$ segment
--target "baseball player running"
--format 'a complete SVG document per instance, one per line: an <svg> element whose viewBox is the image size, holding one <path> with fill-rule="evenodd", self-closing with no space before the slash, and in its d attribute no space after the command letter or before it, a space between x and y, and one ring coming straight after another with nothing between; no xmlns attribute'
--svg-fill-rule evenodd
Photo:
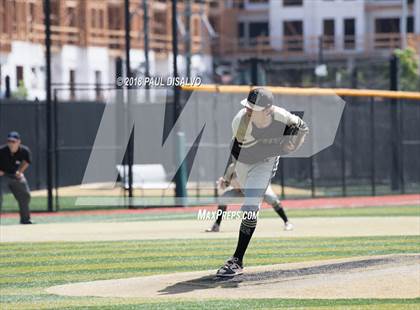
<svg viewBox="0 0 420 310"><path fill-rule="evenodd" d="M239 236L235 252L215 274L220 277L231 277L243 273L243 258L256 227L258 210L269 185L272 177L277 168L279 156L297 150L303 143L305 137L309 130L304 121L297 116L282 108L273 105L273 94L266 88L256 88L250 91L247 98L240 102L245 107L239 111L232 121L233 143L231 150L231 158L236 176L236 180L244 198L241 208L243 216L239 231ZM222 198L236 197L235 190L230 190L223 193ZM230 180L231 164L230 162L222 181Z"/></svg>

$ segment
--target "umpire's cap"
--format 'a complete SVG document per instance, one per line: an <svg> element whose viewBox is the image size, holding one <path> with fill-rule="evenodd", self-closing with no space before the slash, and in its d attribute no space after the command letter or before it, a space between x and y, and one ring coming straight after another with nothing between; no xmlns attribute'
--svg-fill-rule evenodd
<svg viewBox="0 0 420 310"><path fill-rule="evenodd" d="M255 88L250 91L247 98L242 100L241 103L244 106L252 110L257 111L262 111L268 107L272 106L274 101L272 92L269 90L265 88Z"/></svg>
<svg viewBox="0 0 420 310"><path fill-rule="evenodd" d="M14 131L10 132L9 132L7 136L7 140L10 141L16 141L20 140L20 136L18 132Z"/></svg>

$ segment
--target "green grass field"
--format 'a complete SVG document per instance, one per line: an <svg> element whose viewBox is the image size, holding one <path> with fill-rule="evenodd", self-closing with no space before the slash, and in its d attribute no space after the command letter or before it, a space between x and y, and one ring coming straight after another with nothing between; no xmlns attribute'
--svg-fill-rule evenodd
<svg viewBox="0 0 420 310"><path fill-rule="evenodd" d="M79 309L94 306L100 309L154 309L167 308L192 309L196 308L217 309L269 308L316 307L347 308L352 306L356 309L393 309L398 308L419 309L420 299L396 299L384 300L366 299L344 300L296 300L284 299L244 300L180 301L132 299L72 297L63 297L48 294L43 290L50 286L74 282L121 278L176 272L217 269L235 245L236 239L209 240L205 239L193 240L175 240L107 242L86 242L4 243L0 244L0 279L1 309L67 309ZM358 256L400 253L420 253L420 236L400 237L383 237L345 238L303 238L277 239L261 238L253 240L245 262L248 266L278 263L296 262Z"/></svg>
<svg viewBox="0 0 420 310"><path fill-rule="evenodd" d="M420 299L339 299L335 300L293 299L246 299L194 301L190 300L157 299L67 297L52 295L45 292L46 288L55 285L86 281L122 278L178 272L206 270L216 270L230 254L236 243L236 238L229 239L207 239L139 241L65 242L17 243L0 243L0 309L177 309L272 309L276 308L345 309L420 309ZM246 266L262 265L375 255L410 253L420 253L420 234L416 236L402 236L319 238L253 238L245 262ZM287 212L291 219L300 217L381 216L420 216L420 205L412 206L355 208L323 209L292 209ZM188 219L196 218L196 212L186 213L175 213L169 211L165 213L149 214L115 214L64 216L34 216L35 223L78 222L113 222ZM266 209L261 213L261 217L278 217L272 209ZM16 224L17 218L1 218L1 224Z"/></svg>

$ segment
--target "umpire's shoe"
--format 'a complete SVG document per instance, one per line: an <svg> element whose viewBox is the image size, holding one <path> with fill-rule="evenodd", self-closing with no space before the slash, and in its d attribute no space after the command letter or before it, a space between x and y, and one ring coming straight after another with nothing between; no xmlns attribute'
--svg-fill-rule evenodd
<svg viewBox="0 0 420 310"><path fill-rule="evenodd" d="M233 277L237 275L239 275L243 273L243 269L242 262L240 262L237 257L232 257L226 261L224 266L219 269L216 274L217 277Z"/></svg>

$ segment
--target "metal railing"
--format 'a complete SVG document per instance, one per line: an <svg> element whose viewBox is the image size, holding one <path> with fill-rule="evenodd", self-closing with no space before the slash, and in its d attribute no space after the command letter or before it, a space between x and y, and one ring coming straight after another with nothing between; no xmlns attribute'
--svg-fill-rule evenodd
<svg viewBox="0 0 420 310"><path fill-rule="evenodd" d="M354 53L370 55L380 53L384 51L391 51L402 46L402 37L400 33L377 33L373 34L366 34L362 36L347 35L345 36L305 36L301 35L287 36L261 36L253 38L236 38L222 35L214 42L213 49L213 53L221 56L256 55L261 54L283 56L300 56L317 55L321 49L327 54L333 54ZM420 52L420 34L407 34L407 45Z"/></svg>
<svg viewBox="0 0 420 310"><path fill-rule="evenodd" d="M295 196L287 192L287 188L293 187L307 190L304 196L311 197L359 195L377 195L381 194L418 192L420 181L418 174L420 168L411 154L418 153L420 142L410 131L418 131L418 122L413 121L420 111L420 92L385 91L381 90L359 89L342 89L281 87L267 87L275 94L282 95L310 97L336 95L344 99L347 103L337 131L334 143L327 149L309 158L304 159L282 158L277 175L274 182L280 185L283 198ZM223 85L206 85L196 86L186 85L181 88L188 92L198 91L218 95L247 94L253 86Z"/></svg>

